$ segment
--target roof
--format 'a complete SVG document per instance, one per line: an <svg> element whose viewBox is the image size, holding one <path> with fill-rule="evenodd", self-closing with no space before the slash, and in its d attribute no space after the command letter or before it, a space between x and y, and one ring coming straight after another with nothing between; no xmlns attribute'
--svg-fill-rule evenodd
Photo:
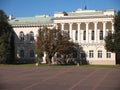
<svg viewBox="0 0 120 90"><path fill-rule="evenodd" d="M115 13L114 9L102 10L87 10L77 9L77 10L70 12L57 12L53 15L56 17L61 17L59 18L64 17L85 17L96 16L94 17L99 16L110 16L115 14ZM64 15L59 15L62 14Z"/></svg>
<svg viewBox="0 0 120 90"><path fill-rule="evenodd" d="M91 11L88 11L84 12L68 12L68 16L97 16L105 14L101 11L95 11L97 12Z"/></svg>
<svg viewBox="0 0 120 90"><path fill-rule="evenodd" d="M53 23L52 17L51 17L47 15L37 15L39 16L31 17L25 17L21 18L23 17L19 18L15 18L9 21L9 22L11 25L22 24L22 25L25 24L49 24Z"/></svg>

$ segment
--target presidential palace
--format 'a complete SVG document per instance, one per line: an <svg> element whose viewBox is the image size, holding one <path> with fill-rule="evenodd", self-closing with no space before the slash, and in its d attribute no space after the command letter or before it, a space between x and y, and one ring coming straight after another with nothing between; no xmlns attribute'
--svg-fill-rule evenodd
<svg viewBox="0 0 120 90"><path fill-rule="evenodd" d="M104 39L106 35L107 36L109 32L113 33L114 31L114 25L113 21L114 19L115 13L114 9L102 10L87 10L77 9L77 10L69 12L56 12L55 11L54 16L44 15L37 15L33 17L26 17L14 18L11 14L9 17L9 22L13 27L13 29L16 35L15 36L15 54L16 52L15 58L22 62L30 62L34 61L36 57L35 56L36 54L34 40L35 42L38 33L38 29L41 27L47 26L49 28L61 28L59 29L69 33L69 35L73 42L77 43L81 46L83 47L84 52L80 52L86 54L86 59L89 63L90 64L115 65L116 63L115 57L115 53L112 53L105 50L105 43Z"/></svg>

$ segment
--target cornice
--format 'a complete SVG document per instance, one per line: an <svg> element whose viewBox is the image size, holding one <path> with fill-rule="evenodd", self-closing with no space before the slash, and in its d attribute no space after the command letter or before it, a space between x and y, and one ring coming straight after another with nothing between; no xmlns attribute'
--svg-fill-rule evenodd
<svg viewBox="0 0 120 90"><path fill-rule="evenodd" d="M114 18L114 16L113 15L109 16L105 15L107 16L89 16L77 17L56 17L52 19L54 20L58 20L71 19L89 19L93 18L91 19L98 18Z"/></svg>
<svg viewBox="0 0 120 90"><path fill-rule="evenodd" d="M43 25L39 24L13 24L12 27L40 27L47 26L51 26L52 25L53 27L53 24L41 24Z"/></svg>

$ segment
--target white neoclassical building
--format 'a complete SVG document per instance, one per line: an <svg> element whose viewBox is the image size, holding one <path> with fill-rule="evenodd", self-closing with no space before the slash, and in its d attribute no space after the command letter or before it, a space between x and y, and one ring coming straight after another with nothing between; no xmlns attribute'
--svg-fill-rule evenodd
<svg viewBox="0 0 120 90"><path fill-rule="evenodd" d="M106 35L108 35L109 32L113 33L114 31L113 19L114 19L115 12L113 9L107 10L85 10L77 9L77 10L70 12L55 12L53 17L51 17L47 15L40 15L33 17L14 18L10 17L10 23L13 27L13 29L16 35L15 36L15 48L16 56L15 54L16 59L25 61L26 62L30 62L35 60L35 52L34 41L36 38L38 31L39 28L43 26L48 26L46 27L52 28L54 27L59 28L64 31L68 32L72 41L76 43L77 43L83 47L84 52L81 52L82 55L86 54L87 55L86 60L91 64L103 64L114 65L116 64L115 55L114 53L109 52L105 50L105 44L104 39Z"/></svg>

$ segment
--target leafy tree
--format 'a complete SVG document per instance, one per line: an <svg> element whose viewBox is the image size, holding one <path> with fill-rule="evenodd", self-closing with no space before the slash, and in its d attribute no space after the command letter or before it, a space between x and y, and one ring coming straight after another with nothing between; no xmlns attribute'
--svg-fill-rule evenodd
<svg viewBox="0 0 120 90"><path fill-rule="evenodd" d="M105 41L106 44L105 45L106 50L117 53L120 52L120 11L117 11L119 12L115 15L114 20L114 30L115 30L113 34L111 33L107 35L109 36L106 36Z"/></svg>
<svg viewBox="0 0 120 90"><path fill-rule="evenodd" d="M115 52L114 51L114 37L113 39L114 35L111 33L109 33L107 37L106 35L105 42L106 42L105 47L107 51Z"/></svg>
<svg viewBox="0 0 120 90"><path fill-rule="evenodd" d="M45 27L44 26L41 30L41 27L38 31L38 35L36 43L36 49L37 53L42 53L42 55L45 51L47 53L47 57L49 58L48 64L49 63L51 62L51 58L53 57L56 52L63 55L65 54L69 54L73 52L75 44L74 43L70 41L70 38L68 34L69 33L63 32L61 30L53 28L54 29L49 29Z"/></svg>
<svg viewBox="0 0 120 90"><path fill-rule="evenodd" d="M8 18L6 14L5 14L3 10L0 10L0 62L3 63L13 63L14 59L13 56L14 58L14 40L13 35L12 28L9 24L8 22Z"/></svg>
<svg viewBox="0 0 120 90"><path fill-rule="evenodd" d="M120 52L120 10L117 14L116 16L115 14L114 23L114 30L115 28L114 37L114 48L115 48L114 52Z"/></svg>
<svg viewBox="0 0 120 90"><path fill-rule="evenodd" d="M107 34L109 35L107 37L106 35L105 42L105 46L106 50L111 51L109 52L114 52L116 56L116 64L120 64L120 11L117 11L119 12L115 15L114 20L114 33Z"/></svg>

